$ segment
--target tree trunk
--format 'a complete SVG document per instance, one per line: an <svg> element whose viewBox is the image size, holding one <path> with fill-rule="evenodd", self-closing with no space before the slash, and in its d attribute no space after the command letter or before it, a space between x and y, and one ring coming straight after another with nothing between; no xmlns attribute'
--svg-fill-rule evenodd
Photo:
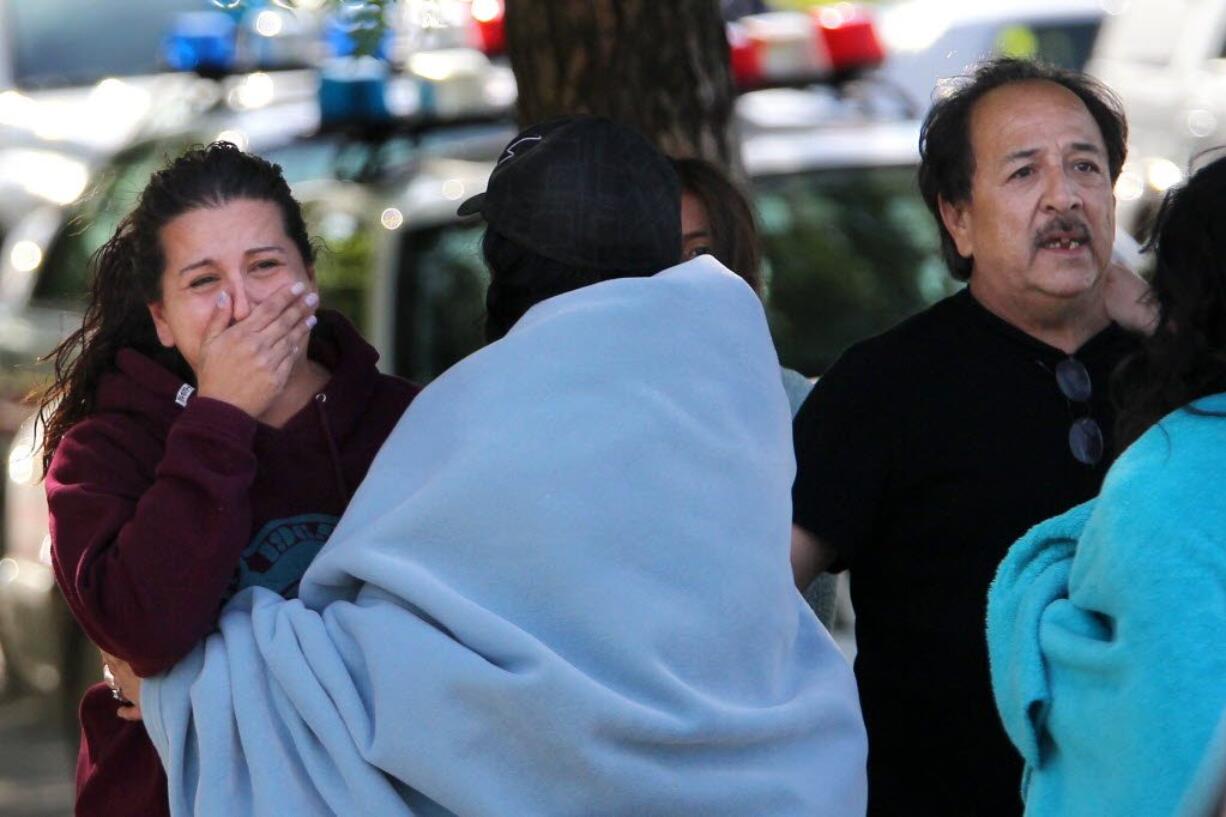
<svg viewBox="0 0 1226 817"><path fill-rule="evenodd" d="M725 30L717 0L507 0L505 16L509 54L519 89L518 119L525 125L565 114L586 113L601 115L635 127L670 155L703 157L726 167L737 165L730 125L734 98Z"/></svg>

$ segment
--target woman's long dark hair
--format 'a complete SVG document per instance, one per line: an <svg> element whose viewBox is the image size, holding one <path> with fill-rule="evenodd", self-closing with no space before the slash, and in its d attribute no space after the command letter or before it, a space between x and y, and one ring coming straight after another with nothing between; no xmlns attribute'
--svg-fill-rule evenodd
<svg viewBox="0 0 1226 817"><path fill-rule="evenodd" d="M227 141L191 149L151 177L134 210L120 222L113 236L91 258L91 293L81 326L49 353L55 372L53 383L38 396L38 421L44 425L43 466L46 472L56 448L69 429L93 412L101 375L113 368L119 350L130 347L152 358L192 383L194 375L177 350L161 346L147 305L160 299L164 261L160 239L161 228L178 216L197 209L215 207L240 199L272 202L280 207L286 232L309 265L315 259L300 209L277 165L242 151Z"/></svg>
<svg viewBox="0 0 1226 817"><path fill-rule="evenodd" d="M707 215L712 253L722 264L742 278L757 292L761 293L761 246L756 222L753 211L745 194L719 167L705 160L694 158L673 158L672 164L680 179L683 193L690 193L699 199Z"/></svg>
<svg viewBox="0 0 1226 817"><path fill-rule="evenodd" d="M1156 267L1152 285L1159 308L1159 321L1153 334L1143 342L1141 349L1123 362L1115 374L1113 393L1118 407L1117 438L1121 451L1165 415L1201 397L1226 390L1226 157L1221 157L1199 170L1182 186L1167 194L1158 214L1149 244L1156 253ZM1200 414L1208 413L1189 406L1188 411Z"/></svg>

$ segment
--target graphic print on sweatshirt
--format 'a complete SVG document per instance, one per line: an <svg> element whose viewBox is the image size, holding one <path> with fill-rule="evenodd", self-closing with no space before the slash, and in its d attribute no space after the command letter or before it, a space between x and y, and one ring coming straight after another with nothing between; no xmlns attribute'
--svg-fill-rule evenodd
<svg viewBox="0 0 1226 817"><path fill-rule="evenodd" d="M306 514L272 521L263 526L242 553L235 575L227 594L227 598L245 588L256 586L272 590L287 598L295 598L301 578L310 563L319 552L337 525L339 517L327 514Z"/></svg>

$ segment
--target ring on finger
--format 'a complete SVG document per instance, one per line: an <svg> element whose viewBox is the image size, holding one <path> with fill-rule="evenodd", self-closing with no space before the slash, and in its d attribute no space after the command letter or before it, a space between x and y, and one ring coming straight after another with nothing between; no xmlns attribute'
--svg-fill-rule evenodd
<svg viewBox="0 0 1226 817"><path fill-rule="evenodd" d="M126 703L127 701L109 665L110 664L103 663L103 681L110 690L113 699L120 702Z"/></svg>

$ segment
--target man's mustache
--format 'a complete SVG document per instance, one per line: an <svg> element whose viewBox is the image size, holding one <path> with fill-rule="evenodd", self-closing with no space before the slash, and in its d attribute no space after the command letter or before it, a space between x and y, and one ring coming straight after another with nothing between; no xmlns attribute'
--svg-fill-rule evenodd
<svg viewBox="0 0 1226 817"><path fill-rule="evenodd" d="M1035 236L1034 247L1040 248L1052 240L1071 240L1084 244L1088 244L1090 240L1090 230L1088 225L1079 218L1068 216L1058 216L1041 228Z"/></svg>

